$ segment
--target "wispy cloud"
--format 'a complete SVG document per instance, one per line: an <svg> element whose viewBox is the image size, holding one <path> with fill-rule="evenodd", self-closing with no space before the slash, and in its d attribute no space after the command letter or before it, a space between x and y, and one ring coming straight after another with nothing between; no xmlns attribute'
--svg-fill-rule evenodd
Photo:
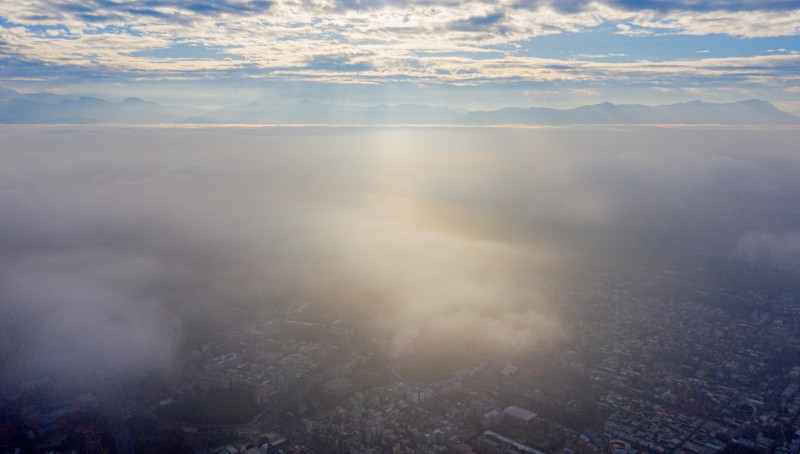
<svg viewBox="0 0 800 454"><path fill-rule="evenodd" d="M619 57L627 57L628 55L624 53L609 53L607 54L575 54L573 57L583 59L603 59Z"/></svg>
<svg viewBox="0 0 800 454"><path fill-rule="evenodd" d="M584 52L574 48L562 58L541 59L519 54L525 44L547 35L585 33L607 26L627 36L724 34L743 37L796 36L800 7L791 1L652 1L636 2L624 0L586 1L505 0L489 3L477 0L455 0L444 2L387 0L271 0L135 0L131 1L5 0L0 7L0 59L6 68L5 79L21 76L12 70L45 65L54 77L68 72L142 79L233 77L310 80L334 83L370 83L398 81L463 84L480 84L494 81L625 80L635 76L646 78L688 71L692 77L731 77L771 83L770 78L794 82L797 59L710 60L698 62L596 62L627 57L627 52ZM190 45L209 51L204 55L185 55L175 50ZM31 78L42 76L26 70Z"/></svg>

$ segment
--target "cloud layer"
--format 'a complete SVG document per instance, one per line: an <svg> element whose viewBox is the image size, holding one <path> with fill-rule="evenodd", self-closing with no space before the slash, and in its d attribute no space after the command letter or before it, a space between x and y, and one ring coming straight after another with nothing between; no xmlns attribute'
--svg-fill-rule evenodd
<svg viewBox="0 0 800 454"><path fill-rule="evenodd" d="M0 238L0 360L4 374L67 373L72 376L168 367L198 316L224 317L236 308L265 309L290 300L313 301L343 316L364 320L391 338L451 342L471 341L506 351L525 351L567 334L558 302L576 288L566 277L585 269L596 269L638 282L665 269L698 286L741 286L743 290L789 291L797 287L800 211L796 128L666 128L662 127L497 129L493 128L135 128L2 126L4 140L0 148Z"/></svg>
<svg viewBox="0 0 800 454"><path fill-rule="evenodd" d="M545 58L530 54L538 37L577 33L592 41L614 34L636 37L674 35L726 35L749 38L797 36L800 10L796 3L782 0L750 2L712 1L518 1L485 2L476 0L440 1L394 1L194 0L186 2L159 0L128 1L9 0L0 5L0 56L7 64L6 80L33 78L151 80L198 80L218 78L312 81L336 84L437 83L464 85L529 82L618 83L633 81L653 85L678 78L681 88L723 80L743 90L748 85L780 87L797 86L797 48L778 53L719 58L693 53L691 58L661 60L658 47L652 47L652 59L596 62L575 46L565 48L561 58ZM61 69L54 73L35 69L42 66Z"/></svg>

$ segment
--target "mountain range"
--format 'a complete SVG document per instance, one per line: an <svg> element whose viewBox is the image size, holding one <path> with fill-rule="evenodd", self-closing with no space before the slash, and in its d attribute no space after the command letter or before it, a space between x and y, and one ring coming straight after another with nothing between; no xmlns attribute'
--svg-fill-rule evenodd
<svg viewBox="0 0 800 454"><path fill-rule="evenodd" d="M75 99L54 94L35 94L8 98L8 91L0 91L0 123L27 124L92 124L97 123L142 124L175 123L200 112L196 109L180 106L165 106L131 97L115 103L103 99L91 97L82 97Z"/></svg>
<svg viewBox="0 0 800 454"><path fill-rule="evenodd" d="M0 86L0 123L27 124L150 124L173 123L210 124L328 124L332 125L427 124L456 125L564 125L587 124L722 124L729 125L760 124L800 124L800 117L780 110L767 101L754 99L729 103L715 103L694 101L652 106L637 104L614 104L607 102L568 109L510 107L491 111L464 111L447 108L412 104L394 105L359 106L302 101L290 104L268 103L254 103L232 106L205 112L186 106L167 106L135 98L129 98L117 103L93 97L71 98L67 96L47 93L22 94Z"/></svg>

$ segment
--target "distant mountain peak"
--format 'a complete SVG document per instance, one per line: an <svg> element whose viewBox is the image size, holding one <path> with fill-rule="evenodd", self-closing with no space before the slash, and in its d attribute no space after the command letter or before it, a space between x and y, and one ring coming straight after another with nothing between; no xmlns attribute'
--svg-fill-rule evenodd
<svg viewBox="0 0 800 454"><path fill-rule="evenodd" d="M93 105L103 105L112 104L108 101L100 98L86 96L82 96L76 100L68 99L61 100L61 104L67 105L70 104Z"/></svg>
<svg viewBox="0 0 800 454"><path fill-rule="evenodd" d="M759 99L749 99L747 100L739 101L738 104L743 105L754 107L766 108L772 110L781 111L771 103L767 101Z"/></svg>
<svg viewBox="0 0 800 454"><path fill-rule="evenodd" d="M147 101L137 97L128 97L123 100L120 104L137 105L155 105L158 103Z"/></svg>

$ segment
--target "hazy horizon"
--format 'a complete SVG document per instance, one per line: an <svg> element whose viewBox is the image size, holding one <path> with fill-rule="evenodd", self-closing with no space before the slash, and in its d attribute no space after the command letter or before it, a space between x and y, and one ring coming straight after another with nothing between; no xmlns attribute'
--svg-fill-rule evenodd
<svg viewBox="0 0 800 454"><path fill-rule="evenodd" d="M781 110L765 100L749 99L726 103L711 103L698 100L657 105L600 103L567 109L557 109L537 107L506 107L489 111L457 109L417 104L359 106L350 104L321 103L305 100L290 104L262 101L207 110L183 106L162 105L130 96L117 103L100 98L57 95L43 93L21 94L9 89L0 93L0 124L97 124L134 125L139 124L318 125L460 125L468 126L517 125L619 125L627 124L764 125L785 125L800 124L800 117Z"/></svg>

